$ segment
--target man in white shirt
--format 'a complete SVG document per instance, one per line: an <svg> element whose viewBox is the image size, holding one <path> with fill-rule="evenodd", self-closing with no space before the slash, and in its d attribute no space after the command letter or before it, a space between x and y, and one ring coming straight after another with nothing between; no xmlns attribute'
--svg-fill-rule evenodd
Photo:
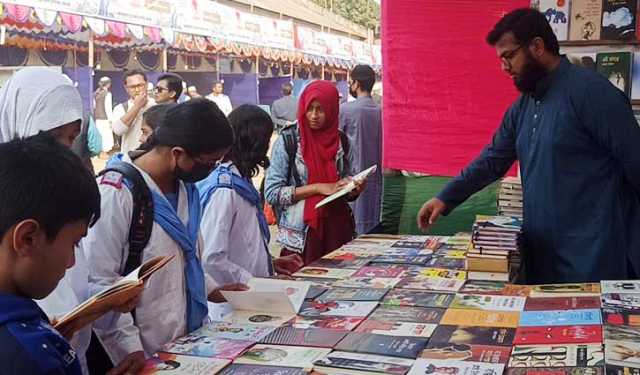
<svg viewBox="0 0 640 375"><path fill-rule="evenodd" d="M110 91L112 82L110 78L105 76L100 78L98 88L94 93L94 117L97 127L102 139L102 152L100 156L103 159L107 159L107 153L110 152L114 145L114 139L111 126L111 122L113 115L112 95Z"/></svg>
<svg viewBox="0 0 640 375"><path fill-rule="evenodd" d="M127 153L136 149L140 146L140 137L142 134L142 115L146 109L156 104L152 99L148 98L147 91L147 79L145 73L139 70L130 70L125 73L124 80L125 88L130 97L128 101L120 104L115 107L113 111L113 119L112 126L115 134L122 137L121 146L121 152Z"/></svg>
<svg viewBox="0 0 640 375"><path fill-rule="evenodd" d="M214 82L212 93L206 96L207 99L212 101L217 104L221 111L227 116L230 114L233 109L231 102L229 97L223 93L224 87L222 82Z"/></svg>

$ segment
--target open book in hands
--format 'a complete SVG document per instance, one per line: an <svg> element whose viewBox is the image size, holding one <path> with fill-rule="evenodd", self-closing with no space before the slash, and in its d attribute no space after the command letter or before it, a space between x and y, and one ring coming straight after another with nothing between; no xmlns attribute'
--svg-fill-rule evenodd
<svg viewBox="0 0 640 375"><path fill-rule="evenodd" d="M116 307L121 306L135 298L141 293L145 282L150 276L163 267L173 259L175 255L170 256L161 256L151 259L143 264L135 270L119 280L111 286L91 297L55 322L54 327L66 337L70 337L74 333Z"/></svg>
<svg viewBox="0 0 640 375"><path fill-rule="evenodd" d="M377 171L377 165L374 165L369 168L363 171L352 177L352 181L347 184L344 188L320 201L315 207L317 209L344 196L348 194L356 188L356 183L360 183L366 180L370 176Z"/></svg>

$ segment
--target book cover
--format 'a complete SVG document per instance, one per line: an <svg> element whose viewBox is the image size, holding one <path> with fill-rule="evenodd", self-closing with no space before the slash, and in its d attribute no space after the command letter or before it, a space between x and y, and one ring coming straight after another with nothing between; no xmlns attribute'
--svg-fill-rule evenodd
<svg viewBox="0 0 640 375"><path fill-rule="evenodd" d="M556 345L538 345L514 346L509 364L509 367L591 367L604 365L604 356L603 349L601 344L560 344Z"/></svg>
<svg viewBox="0 0 640 375"><path fill-rule="evenodd" d="M176 340L163 346L162 351L169 353L195 356L202 357L211 357L223 359L233 359L240 355L244 350L255 343L251 341L230 340L228 339L215 338L190 334L184 337L176 339Z"/></svg>
<svg viewBox="0 0 640 375"><path fill-rule="evenodd" d="M329 329L345 331L352 331L366 318L362 317L343 317L325 316L307 317L297 316L296 319L286 324L295 328L308 329Z"/></svg>
<svg viewBox="0 0 640 375"><path fill-rule="evenodd" d="M518 312L523 310L525 305L526 297L498 296L494 296L474 294L457 294L453 302L450 307L458 309L489 310L487 311L513 311Z"/></svg>
<svg viewBox="0 0 640 375"><path fill-rule="evenodd" d="M437 325L436 324L403 322L383 321L368 319L360 324L354 332L364 333L368 333L382 335L416 337L428 338L431 336Z"/></svg>
<svg viewBox="0 0 640 375"><path fill-rule="evenodd" d="M571 5L570 19L569 38L571 40L599 40L601 35L602 15L602 0L584 0L580 1L573 1Z"/></svg>
<svg viewBox="0 0 640 375"><path fill-rule="evenodd" d="M384 267L380 267L364 266L354 274L353 273L353 277L381 278L399 278L405 273L406 269L402 267L398 266Z"/></svg>
<svg viewBox="0 0 640 375"><path fill-rule="evenodd" d="M604 338L607 343L609 339L610 340L617 341L625 341L640 342L640 326L610 325L604 325Z"/></svg>
<svg viewBox="0 0 640 375"><path fill-rule="evenodd" d="M474 280L468 280L462 288L461 287L460 293L465 293L489 295L519 296L527 297L532 289L529 286L508 284L502 281Z"/></svg>
<svg viewBox="0 0 640 375"><path fill-rule="evenodd" d="M624 294L629 293L640 293L640 280L635 280L613 281L608 280L606 281L604 280L600 282L601 288L601 293L603 294L620 293Z"/></svg>
<svg viewBox="0 0 640 375"><path fill-rule="evenodd" d="M420 239L416 240L401 240L394 242L390 247L399 248L423 249L426 248L426 244L424 240L418 240Z"/></svg>
<svg viewBox="0 0 640 375"><path fill-rule="evenodd" d="M334 300L343 301L380 301L388 291L385 289L363 288L334 288L329 290L320 297L319 300L324 301L330 301Z"/></svg>
<svg viewBox="0 0 640 375"><path fill-rule="evenodd" d="M322 295L327 291L329 290L329 287L317 284L312 284L309 289L305 297L305 300L312 300L316 299Z"/></svg>
<svg viewBox="0 0 640 375"><path fill-rule="evenodd" d="M640 342L610 340L606 340L605 345L605 353L606 363L609 365L615 365L625 367L640 368Z"/></svg>
<svg viewBox="0 0 640 375"><path fill-rule="evenodd" d="M553 297L551 298L528 298L525 305L525 311L563 310L588 309L599 309L601 306L599 297Z"/></svg>
<svg viewBox="0 0 640 375"><path fill-rule="evenodd" d="M566 284L549 284L532 286L530 296L535 298L540 297L569 297L592 296L600 296L600 283L568 283Z"/></svg>
<svg viewBox="0 0 640 375"><path fill-rule="evenodd" d="M347 278L353 275L357 271L350 269L335 268L315 267L305 267L300 270L291 276L298 277L328 278L331 279L342 279Z"/></svg>
<svg viewBox="0 0 640 375"><path fill-rule="evenodd" d="M402 289L414 289L427 291L456 292L464 285L464 280L455 279L433 278L405 278L398 282L396 287Z"/></svg>
<svg viewBox="0 0 640 375"><path fill-rule="evenodd" d="M449 307L455 296L454 294L446 293L437 293L423 292L411 290L393 289L386 294L382 302L383 305L408 307L406 306L425 307L445 308Z"/></svg>
<svg viewBox="0 0 640 375"><path fill-rule="evenodd" d="M426 349L421 353L421 358L444 360L455 360L494 363L500 363L507 364L509 360L512 348L504 346L475 345L469 344L453 344L449 343L435 344L430 343Z"/></svg>
<svg viewBox="0 0 640 375"><path fill-rule="evenodd" d="M601 39L606 40L631 40L635 38L637 4L637 0L603 0L602 23Z"/></svg>
<svg viewBox="0 0 640 375"><path fill-rule="evenodd" d="M309 372L301 368L273 366L256 365L236 364L232 364L223 370L219 375L307 375Z"/></svg>
<svg viewBox="0 0 640 375"><path fill-rule="evenodd" d="M259 341L262 344L287 345L332 348L341 340L346 336L347 332L343 331L328 329L316 328L318 329L303 329L291 327L280 327Z"/></svg>
<svg viewBox="0 0 640 375"><path fill-rule="evenodd" d="M500 281L505 282L509 281L510 277L509 273L488 272L480 271L468 271L467 276L469 280L495 281Z"/></svg>
<svg viewBox="0 0 640 375"><path fill-rule="evenodd" d="M292 346L271 345L261 344L257 344L235 360L234 363L242 364L261 365L304 368L307 369L313 367L313 362L327 355L332 350L325 348L316 348Z"/></svg>
<svg viewBox="0 0 640 375"><path fill-rule="evenodd" d="M470 325L480 327L497 327L514 328L518 327L518 322L520 318L520 312L507 312L485 311L474 310L452 309L448 309L445 313L441 321L441 324L450 325Z"/></svg>
<svg viewBox="0 0 640 375"><path fill-rule="evenodd" d="M243 324L236 324L225 322L210 322L190 334L190 336L200 337L203 336L214 338L220 338L225 339L251 341L256 342L272 332L276 328L266 326Z"/></svg>
<svg viewBox="0 0 640 375"><path fill-rule="evenodd" d="M505 375L604 375L603 367L555 367L553 368L547 367L545 368L508 368ZM622 374L611 374L614 375L624 375Z"/></svg>
<svg viewBox="0 0 640 375"><path fill-rule="evenodd" d="M604 308L600 311L602 311L604 324L615 325L640 326L640 314L634 313L627 311L619 309L611 308Z"/></svg>
<svg viewBox="0 0 640 375"><path fill-rule="evenodd" d="M424 264L426 265L424 266L437 268L460 269L464 269L465 265L465 259L450 258L442 256L437 256L439 257L434 257Z"/></svg>
<svg viewBox="0 0 640 375"><path fill-rule="evenodd" d="M210 375L217 374L232 361L224 359L209 358L193 357L160 352L154 356L146 360L145 366L139 374L144 375L148 375L160 373L167 373L179 375Z"/></svg>
<svg viewBox="0 0 640 375"><path fill-rule="evenodd" d="M299 315L307 317L318 316L340 316L365 317L371 313L377 306L377 302L340 301L306 301L301 308Z"/></svg>
<svg viewBox="0 0 640 375"><path fill-rule="evenodd" d="M371 314L370 319L382 321L399 322L430 323L436 324L440 322L445 312L445 309L435 308L409 307L388 306L384 305L378 308Z"/></svg>
<svg viewBox="0 0 640 375"><path fill-rule="evenodd" d="M411 275L412 277L421 278L440 278L449 279L466 280L466 271L441 268L424 268L417 273Z"/></svg>
<svg viewBox="0 0 640 375"><path fill-rule="evenodd" d="M248 324L275 327L281 326L295 317L295 314L266 313L255 311L235 311L230 314L225 316L223 320L226 322L243 325Z"/></svg>
<svg viewBox="0 0 640 375"><path fill-rule="evenodd" d="M314 363L314 368L323 373L338 369L355 371L356 372L361 371L365 372L370 371L376 373L382 373L396 375L405 375L410 369L415 360L378 355L355 353L338 351L334 351L324 358L319 360Z"/></svg>
<svg viewBox="0 0 640 375"><path fill-rule="evenodd" d="M382 263L399 264L422 265L426 264L432 257L429 255L382 255L377 257L376 257L372 263Z"/></svg>
<svg viewBox="0 0 640 375"><path fill-rule="evenodd" d="M517 218L505 216L498 216L476 215L476 220L474 224L474 231L510 232L520 232L522 227L522 222ZM562 1L560 0L550 0L555 2Z"/></svg>
<svg viewBox="0 0 640 375"><path fill-rule="evenodd" d="M596 71L596 57L597 59L596 53L573 53L566 55L567 59L574 65L578 65L591 70Z"/></svg>
<svg viewBox="0 0 640 375"><path fill-rule="evenodd" d="M351 260L331 258L323 258L319 259L308 265L308 267L315 268L339 268L358 269L366 265L370 262L370 258L360 258L358 257Z"/></svg>
<svg viewBox="0 0 640 375"><path fill-rule="evenodd" d="M504 364L489 363L465 361L427 359L423 358L417 359L408 375L441 374L472 375L476 375L480 374L485 375L502 375L504 370Z"/></svg>
<svg viewBox="0 0 640 375"><path fill-rule="evenodd" d="M356 188L355 181L363 182L377 170L377 165L374 165L361 172L352 177L352 181L351 181L344 187L340 190L333 194L325 198L315 205L316 210L317 209L334 201L345 196Z"/></svg>
<svg viewBox="0 0 640 375"><path fill-rule="evenodd" d="M398 278L388 278L366 277L349 277L349 278L337 281L332 285L336 287L351 288L367 288L382 289L387 290L392 288L396 286L402 279Z"/></svg>
<svg viewBox="0 0 640 375"><path fill-rule="evenodd" d="M624 92L629 97L631 93L631 73L633 57L631 52L606 52L606 53L597 53L597 71L606 78L617 88Z"/></svg>
<svg viewBox="0 0 640 375"><path fill-rule="evenodd" d="M607 364L606 363L605 368L606 375L640 375L640 366L637 367L619 366L611 364ZM579 374L577 375L581 375L583 374Z"/></svg>
<svg viewBox="0 0 640 375"><path fill-rule="evenodd" d="M607 307L621 309L633 312L640 313L640 294L630 294L613 293L609 294L602 294L601 301L603 307Z"/></svg>
<svg viewBox="0 0 640 375"><path fill-rule="evenodd" d="M584 309L580 310L562 310L540 311L525 311L521 313L520 320L520 326L528 327L535 326L561 326L584 325L599 325L602 323L601 318L601 314L599 309Z"/></svg>
<svg viewBox="0 0 640 375"><path fill-rule="evenodd" d="M584 325L582 326L566 326L544 327L519 327L516 332L516 336L514 341L514 345L528 345L551 344L577 344L602 343L602 326L598 325Z"/></svg>
<svg viewBox="0 0 640 375"><path fill-rule="evenodd" d="M386 355L404 358L415 359L427 344L427 339L408 337L400 337L362 333L356 333L354 332L347 335L335 348L337 350L368 354L373 354Z"/></svg>
<svg viewBox="0 0 640 375"><path fill-rule="evenodd" d="M309 282L301 281L260 278L252 278L246 283L250 290L244 291L222 291L222 294L235 311L259 311L273 313L289 313L294 314L298 312L307 294L309 288L311 284Z"/></svg>
<svg viewBox="0 0 640 375"><path fill-rule="evenodd" d="M459 344L476 345L499 346L511 347L515 336L516 329L512 328L493 327L460 326L454 325L439 325L430 338L429 347L436 347L442 344L450 344L461 345Z"/></svg>

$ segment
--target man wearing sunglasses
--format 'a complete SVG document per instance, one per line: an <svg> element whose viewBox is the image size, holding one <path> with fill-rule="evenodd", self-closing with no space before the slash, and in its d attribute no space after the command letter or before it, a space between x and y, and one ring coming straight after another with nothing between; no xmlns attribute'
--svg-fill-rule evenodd
<svg viewBox="0 0 640 375"><path fill-rule="evenodd" d="M477 157L434 198L425 203L418 215L418 225L425 230L442 215L446 215L472 195L503 176L517 159L521 168L524 205L522 252L523 264L518 281L533 284L611 280L637 278L640 266L640 128L634 117L628 98L605 78L593 71L572 64L559 53L559 44L544 15L533 9L518 9L504 16L488 35L487 42L496 49L503 71L512 78L521 95L507 110L492 140Z"/></svg>
<svg viewBox="0 0 640 375"><path fill-rule="evenodd" d="M182 93L183 89L183 83L182 79L178 76L174 74L164 74L158 78L154 91L155 102L158 104L162 104L177 103Z"/></svg>
<svg viewBox="0 0 640 375"><path fill-rule="evenodd" d="M114 133L118 136L122 137L120 145L122 153L127 153L138 148L140 144L140 137L142 134L142 115L146 109L156 104L153 99L148 98L147 91L147 79L145 73L139 70L128 70L124 76L124 85L130 99L116 106L113 111L113 118L115 119L112 125Z"/></svg>

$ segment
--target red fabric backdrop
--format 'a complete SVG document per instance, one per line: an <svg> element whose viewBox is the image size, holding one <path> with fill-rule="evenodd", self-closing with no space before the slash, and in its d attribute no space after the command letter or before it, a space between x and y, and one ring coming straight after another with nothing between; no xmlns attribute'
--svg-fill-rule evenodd
<svg viewBox="0 0 640 375"><path fill-rule="evenodd" d="M484 145L489 142L510 103L518 96L510 78L500 70L500 63L494 48L485 43L485 37L497 21L508 11L529 5L529 0L387 0L382 2L383 6L384 127L384 167L446 176L454 176L479 153Z"/></svg>

